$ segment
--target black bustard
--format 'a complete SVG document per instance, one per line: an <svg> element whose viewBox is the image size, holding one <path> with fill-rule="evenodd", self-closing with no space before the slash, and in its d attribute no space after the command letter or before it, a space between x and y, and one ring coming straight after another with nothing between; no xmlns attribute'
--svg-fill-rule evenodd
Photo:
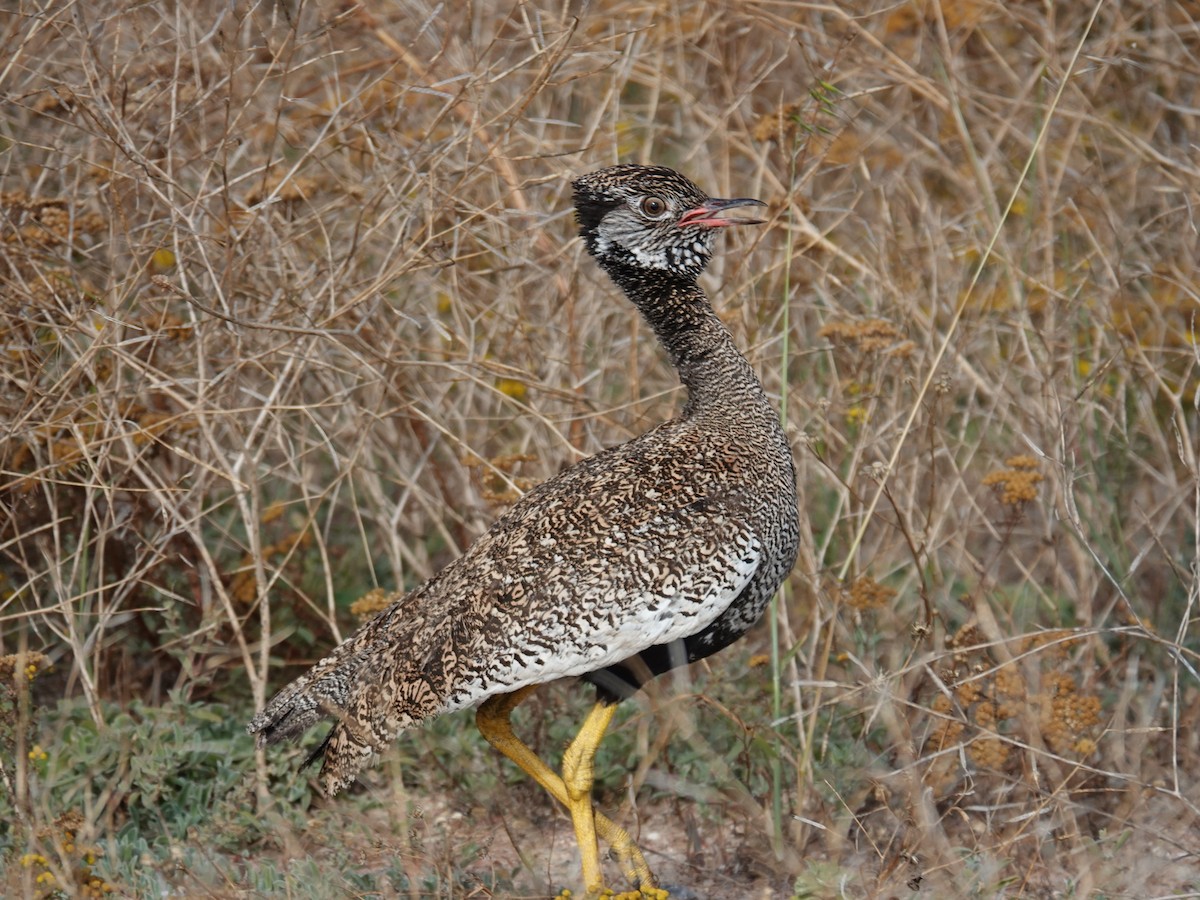
<svg viewBox="0 0 1200 900"><path fill-rule="evenodd" d="M264 745L295 736L324 717L334 720L331 731L309 760L324 756L320 779L328 795L343 788L403 730L428 718L477 705L476 722L486 739L567 808L572 818L588 896L604 892L597 837L608 843L638 896L665 896L628 833L592 807L593 759L618 701L636 692L649 678L727 647L756 622L796 560L798 517L793 461L778 416L760 382L697 284L721 227L759 221L724 215L731 208L763 204L755 199L711 199L687 179L666 167L619 165L581 176L573 184L578 223L587 249L650 324L688 391L683 414L624 444L577 463L526 494L455 562L395 602L271 700L247 727ZM598 700L563 756L560 776L512 731L509 715L538 685L572 675L595 684Z"/></svg>

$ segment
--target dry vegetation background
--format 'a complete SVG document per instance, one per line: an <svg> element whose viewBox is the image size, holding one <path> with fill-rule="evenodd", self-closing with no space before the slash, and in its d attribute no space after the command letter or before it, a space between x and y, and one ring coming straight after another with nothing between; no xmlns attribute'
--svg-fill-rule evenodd
<svg viewBox="0 0 1200 900"><path fill-rule="evenodd" d="M351 796L324 802L295 770L302 748L257 755L242 725L267 695L347 633L392 587L416 585L461 551L523 487L673 414L681 392L648 333L580 249L569 213L571 175L620 160L677 166L712 193L768 199L772 225L728 236L706 285L787 415L812 536L771 620L739 645L628 705L600 756L600 800L639 834L653 866L700 897L1200 897L1197 382L1200 9L1191 2L755 2L438 3L417 1L140 3L11 0L0 14L0 862L6 895L540 897L577 884L569 821L485 747L461 714L414 733ZM591 694L568 684L543 691L519 721L534 744L555 757Z"/></svg>

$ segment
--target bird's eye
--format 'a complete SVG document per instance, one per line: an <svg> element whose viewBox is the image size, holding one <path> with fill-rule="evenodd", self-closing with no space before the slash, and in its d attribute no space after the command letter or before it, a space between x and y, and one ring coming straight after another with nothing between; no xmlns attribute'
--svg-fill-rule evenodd
<svg viewBox="0 0 1200 900"><path fill-rule="evenodd" d="M663 199L657 196L647 196L640 202L640 208L643 214L650 218L654 219L659 218L667 212L667 204Z"/></svg>

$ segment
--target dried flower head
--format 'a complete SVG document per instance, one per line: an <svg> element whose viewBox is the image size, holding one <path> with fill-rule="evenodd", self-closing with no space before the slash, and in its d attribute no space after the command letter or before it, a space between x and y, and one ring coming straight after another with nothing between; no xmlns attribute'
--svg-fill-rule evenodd
<svg viewBox="0 0 1200 900"><path fill-rule="evenodd" d="M1019 507L1037 498L1037 485L1045 479L1036 469L1038 461L1031 456L1014 456L1005 461L1008 468L993 471L984 477L982 484L993 489L999 496L1004 505Z"/></svg>
<svg viewBox="0 0 1200 900"><path fill-rule="evenodd" d="M0 210L4 215L6 227L0 234L0 240L9 244L26 244L46 248L62 244L75 236L100 234L108 228L107 220L99 214L79 211L65 198L31 197L23 191L0 192Z"/></svg>
<svg viewBox="0 0 1200 900"><path fill-rule="evenodd" d="M353 602L350 606L350 611L360 622L368 620L389 606L396 599L396 595L381 588L374 588Z"/></svg>
<svg viewBox="0 0 1200 900"><path fill-rule="evenodd" d="M972 742L967 749L968 756L978 765L985 768L1002 769L1009 758L1011 748L1007 742L995 737L980 737Z"/></svg>
<svg viewBox="0 0 1200 900"><path fill-rule="evenodd" d="M485 463L482 459L473 456L464 460L464 465L471 471L473 479L477 481L484 499L494 506L501 507L510 505L538 482L535 478L514 475L513 471L520 463L536 461L537 457L531 454L507 454L490 459Z"/></svg>
<svg viewBox="0 0 1200 900"><path fill-rule="evenodd" d="M1039 697L1041 709L1040 725L1045 742L1054 752L1064 755L1078 753L1081 746L1088 752L1093 752L1095 748L1094 734L1100 723L1101 701L1096 695L1079 693L1074 678L1062 673L1053 673L1046 681L1046 689Z"/></svg>
<svg viewBox="0 0 1200 900"><path fill-rule="evenodd" d="M39 671L49 668L49 658L37 651L30 651L23 653L16 653L0 656L0 684L10 684L18 677L25 681L32 681Z"/></svg>
<svg viewBox="0 0 1200 900"><path fill-rule="evenodd" d="M881 584L867 576L858 576L844 593L847 603L853 608L859 610L879 609L885 606L897 594L896 590Z"/></svg>
<svg viewBox="0 0 1200 900"><path fill-rule="evenodd" d="M906 358L914 352L915 344L905 338L900 328L893 323L883 319L871 319L860 321L829 322L819 330L818 335L830 341L836 348L852 350L865 355L884 355L897 358Z"/></svg>

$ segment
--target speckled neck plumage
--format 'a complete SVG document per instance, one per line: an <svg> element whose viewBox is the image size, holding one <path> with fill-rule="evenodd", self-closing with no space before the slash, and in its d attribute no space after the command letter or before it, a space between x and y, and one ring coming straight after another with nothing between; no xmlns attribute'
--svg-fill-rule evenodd
<svg viewBox="0 0 1200 900"><path fill-rule="evenodd" d="M736 346L728 330L715 313L708 298L695 279L670 273L651 271L601 259L601 265L639 311L650 326L669 357L688 393L688 400L682 414L686 417L716 412L726 415L735 407L741 416L759 412L767 399L757 375ZM776 414L768 408L768 415L774 420Z"/></svg>

